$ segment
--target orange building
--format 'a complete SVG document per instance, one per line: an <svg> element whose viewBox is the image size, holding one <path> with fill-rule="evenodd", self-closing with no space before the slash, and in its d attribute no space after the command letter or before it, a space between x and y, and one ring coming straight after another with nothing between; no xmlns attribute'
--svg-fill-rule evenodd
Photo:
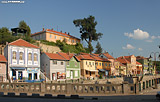
<svg viewBox="0 0 160 102"><path fill-rule="evenodd" d="M43 27L43 30L39 32L37 32L31 35L32 38L36 40L45 40L55 42L58 40L62 41L65 40L67 44L74 45L77 43L80 43L80 39L73 36L68 33L68 35L66 32L64 33L56 31L55 31L52 29L44 29Z"/></svg>
<svg viewBox="0 0 160 102"><path fill-rule="evenodd" d="M142 65L142 64L136 61L137 73L138 74L143 74Z"/></svg>

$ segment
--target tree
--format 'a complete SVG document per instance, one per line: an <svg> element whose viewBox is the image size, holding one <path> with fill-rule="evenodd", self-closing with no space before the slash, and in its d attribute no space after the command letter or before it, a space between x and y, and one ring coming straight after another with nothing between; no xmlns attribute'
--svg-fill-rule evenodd
<svg viewBox="0 0 160 102"><path fill-rule="evenodd" d="M90 16L87 18L74 20L73 22L75 26L80 28L81 38L81 39L86 41L87 42L90 53L94 50L93 49L91 42L92 44L92 41L96 41L100 39L103 34L101 33L96 33L96 29L95 28L97 24L96 20L95 22L95 17L94 16Z"/></svg>
<svg viewBox="0 0 160 102"><path fill-rule="evenodd" d="M102 48L99 42L98 42L96 46L96 50L95 53L98 54L102 53Z"/></svg>
<svg viewBox="0 0 160 102"><path fill-rule="evenodd" d="M26 23L24 20L22 21L20 21L19 24L19 28L21 28L27 30L27 34L26 32L27 36L29 36L30 38L31 33L31 29L30 28Z"/></svg>

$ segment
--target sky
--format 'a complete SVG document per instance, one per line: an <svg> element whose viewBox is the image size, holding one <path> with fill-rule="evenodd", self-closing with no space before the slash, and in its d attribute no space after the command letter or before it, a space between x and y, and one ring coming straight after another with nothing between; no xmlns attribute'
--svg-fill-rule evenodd
<svg viewBox="0 0 160 102"><path fill-rule="evenodd" d="M143 56L148 57L150 56L151 52L160 52L158 45L160 45L160 0L23 0L25 3L9 3L5 4L0 0L0 27L6 27L10 29L18 26L19 22L23 20L29 25L31 29L31 33L42 31L42 28L49 29L53 29L57 31L68 32L72 35L76 36L76 37L80 38L79 28L75 27L72 20L86 18L90 15L94 16L97 23L96 29L98 34L100 32L104 34L99 41L104 51L108 52L115 57L132 55L133 54L137 56L139 55ZM98 42L94 41L92 43L94 48ZM86 45L85 41L83 41L82 44Z"/></svg>

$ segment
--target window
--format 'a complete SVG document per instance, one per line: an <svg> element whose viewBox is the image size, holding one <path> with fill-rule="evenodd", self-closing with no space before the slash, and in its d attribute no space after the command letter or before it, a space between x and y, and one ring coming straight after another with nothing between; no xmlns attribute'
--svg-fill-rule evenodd
<svg viewBox="0 0 160 102"><path fill-rule="evenodd" d="M77 62L75 62L75 66L77 66Z"/></svg>
<svg viewBox="0 0 160 102"><path fill-rule="evenodd" d="M86 60L86 64L87 66L87 62Z"/></svg>
<svg viewBox="0 0 160 102"><path fill-rule="evenodd" d="M56 39L57 39L56 35L55 38Z"/></svg>
<svg viewBox="0 0 160 102"><path fill-rule="evenodd" d="M23 60L23 52L20 52L19 60Z"/></svg>
<svg viewBox="0 0 160 102"><path fill-rule="evenodd" d="M28 60L31 61L32 59L32 54L30 52L28 55Z"/></svg>
<svg viewBox="0 0 160 102"><path fill-rule="evenodd" d="M34 79L37 79L37 73L34 73Z"/></svg>
<svg viewBox="0 0 160 102"><path fill-rule="evenodd" d="M93 67L94 66L94 62L92 62Z"/></svg>
<svg viewBox="0 0 160 102"><path fill-rule="evenodd" d="M2 69L2 64L0 64L0 69Z"/></svg>
<svg viewBox="0 0 160 102"><path fill-rule="evenodd" d="M101 66L101 63L99 63L99 66Z"/></svg>
<svg viewBox="0 0 160 102"><path fill-rule="evenodd" d="M61 36L60 39L61 41Z"/></svg>
<svg viewBox="0 0 160 102"><path fill-rule="evenodd" d="M56 66L57 62L56 60L55 60L53 60L53 64L55 64Z"/></svg>
<svg viewBox="0 0 160 102"><path fill-rule="evenodd" d="M72 40L72 43L74 43L74 40Z"/></svg>
<svg viewBox="0 0 160 102"><path fill-rule="evenodd" d="M13 55L12 59L16 59L16 51L13 51Z"/></svg>
<svg viewBox="0 0 160 102"><path fill-rule="evenodd" d="M104 66L103 62L102 65L103 66Z"/></svg>
<svg viewBox="0 0 160 102"><path fill-rule="evenodd" d="M77 39L76 42L77 43L78 43Z"/></svg>
<svg viewBox="0 0 160 102"><path fill-rule="evenodd" d="M107 66L107 63L105 63L105 66Z"/></svg>
<svg viewBox="0 0 160 102"><path fill-rule="evenodd" d="M78 71L75 71L75 77L78 77Z"/></svg>
<svg viewBox="0 0 160 102"><path fill-rule="evenodd" d="M89 62L89 65L91 65L91 62Z"/></svg>
<svg viewBox="0 0 160 102"><path fill-rule="evenodd" d="M38 54L34 53L34 61L38 61L37 55Z"/></svg>
<svg viewBox="0 0 160 102"><path fill-rule="evenodd" d="M70 39L68 39L68 42L70 42Z"/></svg>
<svg viewBox="0 0 160 102"><path fill-rule="evenodd" d="M52 38L52 35L50 33L50 38Z"/></svg>
<svg viewBox="0 0 160 102"><path fill-rule="evenodd" d="M61 65L63 65L63 62L61 62Z"/></svg>

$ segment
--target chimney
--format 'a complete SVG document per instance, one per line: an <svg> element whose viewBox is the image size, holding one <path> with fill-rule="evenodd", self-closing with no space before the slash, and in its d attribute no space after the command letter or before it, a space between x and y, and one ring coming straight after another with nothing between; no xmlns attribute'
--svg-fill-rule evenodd
<svg viewBox="0 0 160 102"><path fill-rule="evenodd" d="M60 32L62 33L62 29Z"/></svg>
<svg viewBox="0 0 160 102"><path fill-rule="evenodd" d="M69 35L70 35L69 31L68 34Z"/></svg>
<svg viewBox="0 0 160 102"><path fill-rule="evenodd" d="M66 32L65 33L66 35Z"/></svg>
<svg viewBox="0 0 160 102"><path fill-rule="evenodd" d="M53 31L53 27L51 30Z"/></svg>
<svg viewBox="0 0 160 102"><path fill-rule="evenodd" d="M43 27L43 32L45 30Z"/></svg>

